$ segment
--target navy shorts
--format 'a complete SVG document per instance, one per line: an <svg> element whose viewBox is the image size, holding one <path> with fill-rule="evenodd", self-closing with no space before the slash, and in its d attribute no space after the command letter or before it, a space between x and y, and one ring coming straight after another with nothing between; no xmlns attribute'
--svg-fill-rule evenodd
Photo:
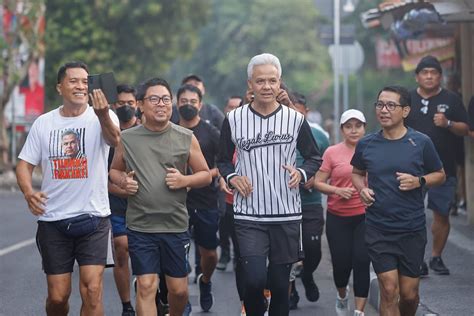
<svg viewBox="0 0 474 316"><path fill-rule="evenodd" d="M219 210L213 209L188 209L189 217L189 227L193 226L194 237L196 244L206 249L212 250L216 249L219 244L219 240L217 236L217 233L219 225L219 220L220 214Z"/></svg>
<svg viewBox="0 0 474 316"><path fill-rule="evenodd" d="M73 267L76 260L80 266L87 265L99 265L108 266L113 265L113 254L111 225L108 217L101 218L95 231L80 237L69 237L57 229L56 222L38 221L38 225L36 237L36 243L42 259L42 264L44 272L48 275L64 274L73 272Z"/></svg>
<svg viewBox="0 0 474 316"><path fill-rule="evenodd" d="M370 258L374 269L377 274L394 270L398 270L400 275L416 278L420 276L420 267L423 261L426 242L427 242L426 229L412 232L402 232L398 233L392 232L380 231L369 226L366 226L366 233L365 238Z"/></svg>
<svg viewBox="0 0 474 316"><path fill-rule="evenodd" d="M449 176L446 180L441 186L431 188L427 190L428 198L428 208L444 216L449 216L449 212L454 201L455 197L457 182L457 178L453 176Z"/></svg>
<svg viewBox="0 0 474 316"><path fill-rule="evenodd" d="M187 257L190 240L188 232L178 233L146 233L134 231L127 229L128 243L133 275L156 274L164 274L176 278L182 278L188 276L187 265Z"/></svg>
<svg viewBox="0 0 474 316"><path fill-rule="evenodd" d="M116 237L122 236L127 234L126 225L126 218L125 216L115 215L111 215L110 220L111 220L113 236Z"/></svg>

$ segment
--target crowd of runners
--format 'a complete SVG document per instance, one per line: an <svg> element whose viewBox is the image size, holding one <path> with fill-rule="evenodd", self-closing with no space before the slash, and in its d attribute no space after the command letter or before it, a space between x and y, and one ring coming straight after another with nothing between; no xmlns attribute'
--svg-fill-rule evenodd
<svg viewBox="0 0 474 316"><path fill-rule="evenodd" d="M47 281L46 315L68 315L71 290L71 274L76 261L79 266L79 287L82 300L81 315L105 315L102 299L104 269L112 265L118 296L123 306L123 316L142 315L189 315L188 282L195 282L199 290L199 305L203 311L211 311L214 303L213 273L232 264L241 309L235 315L287 315L297 307L299 296L294 277L300 275L307 301L317 302L321 293L314 276L322 257L321 236L326 233L332 265L334 288L322 290L335 293L334 310L335 315L364 315L369 289L371 264L380 284L380 315L415 315L418 306L420 277L432 272L442 275L450 274L441 257L449 232L449 212L455 200L457 182L458 146L470 130L468 114L459 96L441 87L442 67L432 55L422 58L414 72L418 86L410 91L396 84L379 87L373 109L381 129L366 135L366 118L360 110L350 109L337 118L343 140L332 146L327 132L316 123L307 120L310 109L303 94L289 89L282 82L282 68L276 56L266 53L252 57L247 68L247 92L228 97L223 113L217 106L203 102L206 92L203 79L194 74L185 77L175 95L164 78L150 78L136 87L126 84L117 85L118 100L110 106L102 90L88 91L88 66L81 62L67 62L58 71L56 89L64 103L35 120L19 157L17 179L31 212L38 217L37 244ZM433 246L428 264L424 262L427 239L424 202L426 194L429 208L433 211ZM42 189L36 191L32 185L32 172L37 165L43 169ZM355 305L349 307L351 273ZM194 250L196 260L190 263L189 252ZM470 102L469 114L474 115L474 102Z"/></svg>

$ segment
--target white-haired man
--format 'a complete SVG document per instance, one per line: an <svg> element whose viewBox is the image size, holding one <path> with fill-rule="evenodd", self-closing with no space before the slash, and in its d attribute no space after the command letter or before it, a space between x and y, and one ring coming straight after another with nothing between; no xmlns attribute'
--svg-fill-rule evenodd
<svg viewBox="0 0 474 316"><path fill-rule="evenodd" d="M229 186L234 189L234 214L236 235L242 262L242 271L245 284L244 304L248 315L263 315L265 311L263 291L267 284L271 291L272 297L269 311L270 315L287 315L289 310L288 298L289 275L292 264L300 259L302 254L301 231L301 204L298 186L314 175L321 163L320 154L310 128L303 115L286 106L282 106L276 99L280 92L281 65L277 57L270 54L263 54L252 57L248 66L248 86L254 95L253 101L230 112L224 122L221 133L221 145L218 163L219 169ZM296 148L301 153L305 160L301 168L296 168ZM235 168L232 160L235 150L237 158ZM267 271L267 258L270 262Z"/></svg>

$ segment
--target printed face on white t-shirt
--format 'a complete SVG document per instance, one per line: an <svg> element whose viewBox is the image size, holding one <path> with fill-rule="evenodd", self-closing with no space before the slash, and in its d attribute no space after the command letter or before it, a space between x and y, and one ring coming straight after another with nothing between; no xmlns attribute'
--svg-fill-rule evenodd
<svg viewBox="0 0 474 316"><path fill-rule="evenodd" d="M74 129L51 130L49 137L49 158L51 165L53 179L73 179L86 178L88 177L87 166L87 157L85 154L85 128L80 128Z"/></svg>

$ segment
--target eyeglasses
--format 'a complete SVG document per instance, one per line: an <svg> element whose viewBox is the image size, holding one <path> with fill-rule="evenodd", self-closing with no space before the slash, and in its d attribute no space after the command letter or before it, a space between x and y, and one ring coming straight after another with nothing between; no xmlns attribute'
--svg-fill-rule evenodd
<svg viewBox="0 0 474 316"><path fill-rule="evenodd" d="M172 100L171 97L166 95L161 97L156 95L152 95L150 96L145 98L142 100L147 100L147 98L152 105L158 105L162 100L163 104L167 105L171 104Z"/></svg>
<svg viewBox="0 0 474 316"><path fill-rule="evenodd" d="M393 102L389 102L385 103L382 101L378 101L374 103L375 108L379 110L381 110L385 107L386 107L388 111L393 111L395 110L397 106L403 106L401 105Z"/></svg>

